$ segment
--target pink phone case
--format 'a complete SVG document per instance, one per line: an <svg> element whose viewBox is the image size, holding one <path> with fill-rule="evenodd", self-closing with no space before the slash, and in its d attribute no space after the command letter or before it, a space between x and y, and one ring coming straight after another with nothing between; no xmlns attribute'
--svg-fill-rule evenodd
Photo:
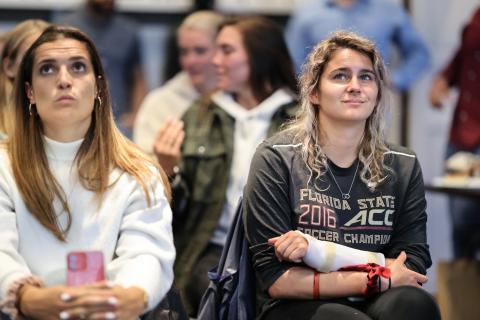
<svg viewBox="0 0 480 320"><path fill-rule="evenodd" d="M70 252L67 257L67 285L72 286L76 286L95 283L104 280L104 261L102 251L77 251L75 252Z"/></svg>

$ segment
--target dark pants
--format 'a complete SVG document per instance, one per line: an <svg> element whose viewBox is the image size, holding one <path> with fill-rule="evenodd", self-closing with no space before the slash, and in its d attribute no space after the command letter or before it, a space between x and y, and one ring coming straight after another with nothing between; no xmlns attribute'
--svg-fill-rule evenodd
<svg viewBox="0 0 480 320"><path fill-rule="evenodd" d="M452 227L452 236L453 254L455 259L464 258L474 259L477 251L480 247L480 199L475 199L459 196L449 196L449 208ZM449 157L457 152L462 150L450 144L447 149L446 157ZM480 147L472 152L480 156Z"/></svg>
<svg viewBox="0 0 480 320"><path fill-rule="evenodd" d="M260 319L265 320L272 320L276 319L289 320L329 320L333 319L338 320L417 320L434 320L441 319L438 307L431 295L422 289L408 286L404 286L390 289L374 298L361 302L350 302L346 299L324 300L284 300L269 311Z"/></svg>
<svg viewBox="0 0 480 320"><path fill-rule="evenodd" d="M197 316L199 305L202 297L209 285L208 272L217 265L220 259L223 247L217 245L209 244L191 271L185 290L185 298L188 311L190 316L195 317Z"/></svg>

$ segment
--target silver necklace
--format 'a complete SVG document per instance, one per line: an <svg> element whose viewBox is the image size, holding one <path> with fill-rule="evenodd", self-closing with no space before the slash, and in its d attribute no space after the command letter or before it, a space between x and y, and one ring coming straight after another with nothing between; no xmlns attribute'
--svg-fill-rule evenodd
<svg viewBox="0 0 480 320"><path fill-rule="evenodd" d="M342 199L346 200L350 199L350 193L352 189L354 183L358 170L360 161L358 159L356 169L351 183L349 189L347 193L344 193L340 187L335 177L335 176L329 167L328 165L327 168L328 171L331 175L336 185L342 196Z"/></svg>

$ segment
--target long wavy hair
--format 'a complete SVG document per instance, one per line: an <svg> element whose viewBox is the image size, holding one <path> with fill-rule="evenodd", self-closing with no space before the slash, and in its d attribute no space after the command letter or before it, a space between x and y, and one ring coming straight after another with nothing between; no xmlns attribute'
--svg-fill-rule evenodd
<svg viewBox="0 0 480 320"><path fill-rule="evenodd" d="M36 19L29 19L18 24L12 29L7 32L4 37L4 47L1 53L0 80L0 132L7 133L12 129L12 120L10 117L12 98L14 79L9 77L6 72L6 68L14 64L19 54L19 50L26 39L36 34L40 35L50 24L44 20Z"/></svg>
<svg viewBox="0 0 480 320"><path fill-rule="evenodd" d="M93 67L99 99L95 98L91 123L76 156L75 160L80 182L87 190L94 191L100 204L103 195L112 184L109 180L112 170L117 168L133 176L140 184L145 194L148 205L152 205L153 186L151 182L153 168L158 169L158 177L162 179L166 195L170 200L170 191L168 181L162 169L152 160L120 133L113 121L112 108L105 73L92 40L78 29L60 26L51 26L43 32L26 53L21 63L15 86L15 107L14 114L16 125L7 145L14 177L27 208L36 219L59 239L65 241L72 219L67 197L64 191L50 170L45 152L41 117L35 111L35 106L29 113L29 101L25 88L27 83L32 85L32 70L37 49L43 44L62 39L74 39L84 44L88 51ZM68 223L63 229L60 225L53 204L54 199L58 199L67 215Z"/></svg>
<svg viewBox="0 0 480 320"><path fill-rule="evenodd" d="M387 109L386 97L387 93L386 82L386 69L379 51L372 42L351 32L339 31L317 45L308 56L299 79L300 93L300 108L295 119L288 127L286 131L293 134L295 143L301 143L302 156L315 178L321 178L326 172L328 164L327 157L321 147L321 129L319 125L319 106L311 103L310 97L315 91L319 90L321 77L327 65L337 51L343 49L349 49L354 50L368 57L372 63L378 89L377 102L372 113L366 121L365 130L358 149L358 157L363 166L360 175L361 180L373 191L392 171L383 157L388 149L385 137L385 116Z"/></svg>

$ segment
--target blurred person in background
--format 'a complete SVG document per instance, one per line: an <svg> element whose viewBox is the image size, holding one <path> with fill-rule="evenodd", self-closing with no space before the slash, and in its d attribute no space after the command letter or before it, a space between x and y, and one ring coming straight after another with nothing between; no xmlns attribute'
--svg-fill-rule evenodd
<svg viewBox="0 0 480 320"><path fill-rule="evenodd" d="M464 151L480 155L480 9L479 7L463 30L460 45L450 61L434 79L430 92L430 100L433 107L440 109L448 98L451 89L456 87L459 91L459 95L453 115L452 123L450 129L450 135L446 153L446 159L458 152ZM476 254L480 247L480 206L477 200L466 199L466 197L450 196L450 214L453 227L453 250L455 258L475 258Z"/></svg>
<svg viewBox="0 0 480 320"><path fill-rule="evenodd" d="M134 126L133 141L146 152L152 154L155 139L161 124L170 118L175 119L180 119L186 110L201 96L212 92L216 85L216 75L212 59L215 52L215 38L218 27L224 18L218 13L211 11L197 11L186 17L177 30L177 43L179 54L179 60L182 71L177 74L162 86L150 92L143 101L137 115Z"/></svg>
<svg viewBox="0 0 480 320"><path fill-rule="evenodd" d="M31 19L21 22L3 35L4 47L1 53L0 80L0 137L5 138L12 125L10 115L11 109L10 105L12 102L11 98L13 87L20 63L25 53L31 45L49 25L47 21Z"/></svg>
<svg viewBox="0 0 480 320"><path fill-rule="evenodd" d="M352 31L373 41L379 49L388 65L392 59L392 45L398 49L399 57L399 66L392 71L392 84L395 89L401 91L407 91L419 76L429 65L429 54L427 46L416 30L408 14L402 6L389 0L310 0L293 13L287 25L286 37L298 72L307 55L318 42L326 38L333 32L339 30L345 30Z"/></svg>
<svg viewBox="0 0 480 320"><path fill-rule="evenodd" d="M115 0L86 0L85 5L73 13L60 16L55 22L76 27L88 34L93 40L100 54L106 73L108 82L112 97L114 119L121 130L127 137L131 137L134 120L140 104L147 92L147 85L142 66L139 35L137 25L129 19L118 14L115 10Z"/></svg>
<svg viewBox="0 0 480 320"><path fill-rule="evenodd" d="M217 74L217 86L220 90L206 99L201 99L184 114L182 121L176 120L168 121L161 126L155 144L154 150L159 162L173 180L174 239L178 254L175 269L175 279L190 315L195 316L201 298L209 283L207 272L217 264L231 224L236 206L245 184L250 162L256 147L262 140L276 132L280 126L293 117L297 108L296 95L296 82L293 65L280 27L269 19L258 17L242 17L227 20L221 24L216 40L216 51L213 61Z"/></svg>

